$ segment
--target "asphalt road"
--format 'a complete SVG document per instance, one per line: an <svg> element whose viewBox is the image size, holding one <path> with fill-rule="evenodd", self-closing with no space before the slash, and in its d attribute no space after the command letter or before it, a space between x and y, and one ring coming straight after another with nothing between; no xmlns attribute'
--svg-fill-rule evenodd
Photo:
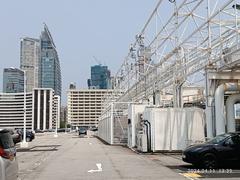
<svg viewBox="0 0 240 180"><path fill-rule="evenodd" d="M181 159L181 155L177 154L156 154L152 155L148 154L138 154L125 147L107 145L95 138L84 137L80 138L77 134L68 134L60 133L58 138L54 138L53 134L39 134L34 141L29 143L29 149L18 149L17 155L19 163L19 180L118 180L122 179L131 180L140 180L179 179L222 179L240 179L240 169L233 169L230 171L227 169L211 171L205 171L197 169L190 165L185 163Z"/></svg>
<svg viewBox="0 0 240 180"><path fill-rule="evenodd" d="M76 135L62 133L58 138L54 138L52 134L37 136L36 140L29 144L31 149L21 150L20 148L17 154L19 163L19 179L30 180L106 180L131 179L142 180L171 179L185 179L183 176L162 165L160 165L151 159L147 157L137 154L127 148L119 146L111 146L103 144L102 142L95 138L80 138Z"/></svg>

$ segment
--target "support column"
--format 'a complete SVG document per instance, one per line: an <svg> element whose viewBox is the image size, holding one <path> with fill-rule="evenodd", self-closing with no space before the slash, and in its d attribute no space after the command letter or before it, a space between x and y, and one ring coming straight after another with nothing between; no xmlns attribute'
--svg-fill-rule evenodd
<svg viewBox="0 0 240 180"><path fill-rule="evenodd" d="M52 129L52 119L53 115L52 117L53 109L53 91L51 90L49 90L50 97L49 100L49 129Z"/></svg>
<svg viewBox="0 0 240 180"><path fill-rule="evenodd" d="M46 99L46 90L44 90L44 96L43 109L43 130L47 129L46 128L46 102L47 104Z"/></svg>
<svg viewBox="0 0 240 180"><path fill-rule="evenodd" d="M37 109L38 107L37 112L38 110L37 117L37 129L40 129L40 108L41 110L40 104L41 106L40 102L41 96L40 97L41 90L38 90L38 95L37 99L38 103L38 105Z"/></svg>
<svg viewBox="0 0 240 180"><path fill-rule="evenodd" d="M174 108L181 108L182 106L182 85L183 83L176 82L176 83L173 88L175 89L173 89L174 91Z"/></svg>
<svg viewBox="0 0 240 180"><path fill-rule="evenodd" d="M114 125L113 127L113 117L114 119L113 114L113 103L111 103L111 109L110 114L111 112L110 117L110 144L113 144L113 135L114 137L113 129Z"/></svg>
<svg viewBox="0 0 240 180"><path fill-rule="evenodd" d="M215 71L214 67L210 66L206 68L205 73L206 71L205 80L205 95L206 103L205 101L206 107L205 111L206 115L206 122L207 138L210 139L214 137L214 132L215 126L213 123L213 119L215 119L214 109L213 105L215 89L216 80L211 78L209 73L214 72L216 72Z"/></svg>
<svg viewBox="0 0 240 180"><path fill-rule="evenodd" d="M33 90L32 93L33 93L32 96L32 129L31 127L32 131L34 131L35 117L34 119L35 108L36 108L34 104L36 96L35 98L35 90Z"/></svg>

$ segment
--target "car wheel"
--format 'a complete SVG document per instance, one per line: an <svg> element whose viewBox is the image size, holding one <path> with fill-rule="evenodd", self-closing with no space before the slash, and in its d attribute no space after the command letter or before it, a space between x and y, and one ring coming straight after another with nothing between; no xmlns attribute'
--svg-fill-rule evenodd
<svg viewBox="0 0 240 180"><path fill-rule="evenodd" d="M30 137L26 137L26 141L29 142L31 141Z"/></svg>
<svg viewBox="0 0 240 180"><path fill-rule="evenodd" d="M203 168L209 169L213 169L217 167L217 159L215 155L213 154L208 153L210 154L205 154L203 157L203 159L202 164Z"/></svg>

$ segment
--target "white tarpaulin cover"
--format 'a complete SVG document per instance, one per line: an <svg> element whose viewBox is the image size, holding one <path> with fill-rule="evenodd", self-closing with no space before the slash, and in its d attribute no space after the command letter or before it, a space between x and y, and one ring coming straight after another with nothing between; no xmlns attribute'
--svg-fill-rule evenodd
<svg viewBox="0 0 240 180"><path fill-rule="evenodd" d="M152 151L171 150L182 150L188 146L195 143L203 142L205 141L204 130L204 110L197 108L166 108L146 107L144 114L144 119L149 121L151 124L151 145Z"/></svg>

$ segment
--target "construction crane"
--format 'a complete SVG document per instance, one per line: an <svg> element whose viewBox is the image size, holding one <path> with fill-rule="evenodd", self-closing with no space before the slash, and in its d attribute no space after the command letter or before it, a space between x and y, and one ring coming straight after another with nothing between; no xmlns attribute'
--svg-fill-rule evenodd
<svg viewBox="0 0 240 180"><path fill-rule="evenodd" d="M94 56L93 55L94 60L98 63L97 64L101 66L102 65L101 61L100 61Z"/></svg>

